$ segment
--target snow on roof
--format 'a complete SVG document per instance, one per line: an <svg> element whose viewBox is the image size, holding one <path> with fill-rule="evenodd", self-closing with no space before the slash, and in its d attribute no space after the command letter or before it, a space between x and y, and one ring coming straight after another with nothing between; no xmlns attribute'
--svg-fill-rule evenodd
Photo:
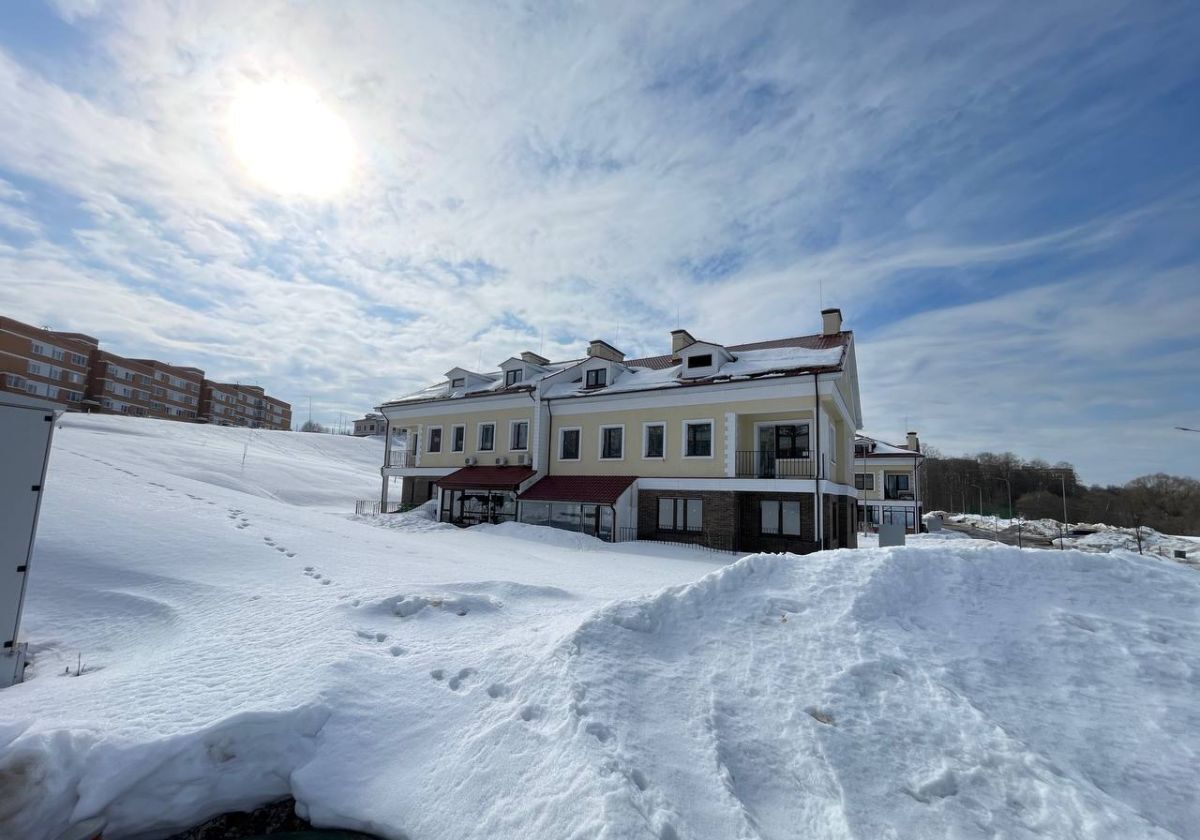
<svg viewBox="0 0 1200 840"><path fill-rule="evenodd" d="M753 377L788 374L840 367L851 333L844 332L839 334L801 336L725 347L735 358L722 364L716 375L679 380L679 359L670 355L649 357L610 363L618 366L618 373L607 387L584 389L581 381L573 381L568 377L557 377L543 392L549 398L632 392ZM588 357L569 361L548 363L514 386L506 386L502 373L474 374L494 380L482 388L449 389L445 380L404 396L391 400L390 404L485 395L533 386L543 379L556 375L595 358Z"/></svg>
<svg viewBox="0 0 1200 840"><path fill-rule="evenodd" d="M873 443L874 447L868 454L875 457L892 455L905 456L911 456L916 453L907 447L890 444L876 438L863 434L856 435L856 443L869 442Z"/></svg>

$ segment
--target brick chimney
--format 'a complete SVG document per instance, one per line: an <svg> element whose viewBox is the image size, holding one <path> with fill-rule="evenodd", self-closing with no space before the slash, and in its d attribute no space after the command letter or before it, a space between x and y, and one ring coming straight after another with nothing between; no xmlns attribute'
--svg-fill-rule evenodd
<svg viewBox="0 0 1200 840"><path fill-rule="evenodd" d="M589 342L587 354L590 357L600 358L616 362L622 362L625 357L624 353L606 342L602 340L597 339Z"/></svg>
<svg viewBox="0 0 1200 840"><path fill-rule="evenodd" d="M830 336L841 332L842 328L842 314L840 308L829 308L822 310L823 330L823 335Z"/></svg>
<svg viewBox="0 0 1200 840"><path fill-rule="evenodd" d="M549 363L549 360L531 351L522 351L519 357L526 363L537 365L545 365Z"/></svg>
<svg viewBox="0 0 1200 840"><path fill-rule="evenodd" d="M909 431L907 434L907 439L906 448L915 452L920 452L920 447L917 433L914 431Z"/></svg>
<svg viewBox="0 0 1200 840"><path fill-rule="evenodd" d="M676 329L671 332L672 348L672 355L676 355L683 348L695 342L694 338L688 331L681 329Z"/></svg>

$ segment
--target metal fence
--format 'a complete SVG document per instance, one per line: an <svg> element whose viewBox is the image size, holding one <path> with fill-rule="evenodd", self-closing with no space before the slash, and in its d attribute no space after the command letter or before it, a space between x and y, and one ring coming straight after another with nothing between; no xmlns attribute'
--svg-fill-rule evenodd
<svg viewBox="0 0 1200 840"><path fill-rule="evenodd" d="M406 506L398 502L389 502L385 505L381 505L380 501L364 500L356 500L355 505L355 515L375 515L397 513L412 507L411 505Z"/></svg>
<svg viewBox="0 0 1200 840"><path fill-rule="evenodd" d="M732 535L716 534L704 531L682 532L654 532L646 536L639 536L637 528L631 527L617 528L617 542L627 542L634 541L648 543L682 546L715 552L736 552ZM686 538L682 533L687 533Z"/></svg>
<svg viewBox="0 0 1200 840"><path fill-rule="evenodd" d="M818 477L817 461L805 452L802 457L779 457L775 452L765 451L736 451L735 456L735 477L783 479L814 479Z"/></svg>

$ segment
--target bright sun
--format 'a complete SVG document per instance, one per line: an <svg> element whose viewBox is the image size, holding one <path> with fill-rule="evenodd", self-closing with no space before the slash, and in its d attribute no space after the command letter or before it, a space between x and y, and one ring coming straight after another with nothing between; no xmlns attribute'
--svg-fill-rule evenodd
<svg viewBox="0 0 1200 840"><path fill-rule="evenodd" d="M291 82L270 82L247 87L236 94L229 113L229 134L234 152L251 177L270 190L283 194L327 198L341 191L350 181L354 158L354 144L345 122L324 104L315 91L304 85Z"/></svg>

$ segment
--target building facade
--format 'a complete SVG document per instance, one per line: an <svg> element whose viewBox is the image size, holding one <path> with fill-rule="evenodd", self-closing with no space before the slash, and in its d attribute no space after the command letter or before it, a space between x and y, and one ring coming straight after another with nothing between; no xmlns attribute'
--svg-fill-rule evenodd
<svg viewBox="0 0 1200 840"><path fill-rule="evenodd" d="M96 339L82 334L59 332L37 327L0 316L0 390L41 398L58 404L67 409L79 410L86 396L91 356L98 344Z"/></svg>
<svg viewBox="0 0 1200 840"><path fill-rule="evenodd" d="M840 310L825 310L821 334L731 346L698 340L682 329L671 333L671 353L633 360L605 341L593 340L583 358L557 363L527 351L484 373L455 367L442 382L379 407L393 428L405 431L406 448L385 447L384 496L391 477L403 476L402 502L417 503L436 497L440 519L462 525L513 520L581 531L609 540L632 538L696 543L738 551L806 551L855 545L856 492L854 487L853 440L861 422L853 333L842 330Z"/></svg>
<svg viewBox="0 0 1200 840"><path fill-rule="evenodd" d="M151 406L154 383L154 369L140 360L123 357L107 351L97 349L92 352L85 409L105 413L144 417L151 416Z"/></svg>
<svg viewBox="0 0 1200 840"><path fill-rule="evenodd" d="M197 420L200 413L200 401L205 372L197 368L178 366L150 359L136 359L152 371L150 410L149 416L166 419Z"/></svg>
<svg viewBox="0 0 1200 840"><path fill-rule="evenodd" d="M262 387L230 383L220 383L204 379L201 386L200 417L203 421L229 426L241 426L277 430L291 430L292 413L290 404L266 394Z"/></svg>
<svg viewBox="0 0 1200 840"><path fill-rule="evenodd" d="M353 436L383 436L386 432L387 425L386 420L382 414L374 413L368 413L363 418L355 420L353 424Z"/></svg>
<svg viewBox="0 0 1200 840"><path fill-rule="evenodd" d="M904 446L893 445L865 435L859 435L855 440L855 486L858 496L858 520L867 528L884 523L904 523L907 532L915 533L920 530L923 512L922 495L924 457L921 451L917 433L909 431Z"/></svg>

